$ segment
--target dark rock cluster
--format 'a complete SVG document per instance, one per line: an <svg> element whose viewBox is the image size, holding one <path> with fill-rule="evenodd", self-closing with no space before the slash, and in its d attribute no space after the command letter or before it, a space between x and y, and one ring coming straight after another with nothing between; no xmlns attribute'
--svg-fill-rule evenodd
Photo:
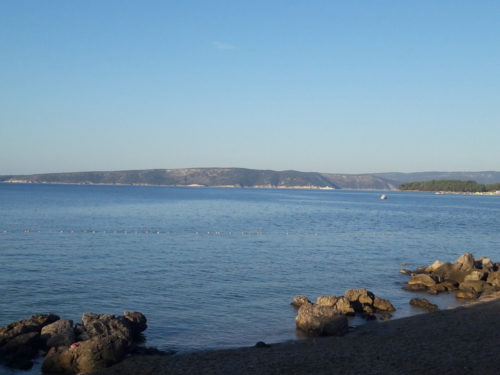
<svg viewBox="0 0 500 375"><path fill-rule="evenodd" d="M454 264L447 262L436 261L432 266L418 268L416 271L402 270L401 272L413 276L403 288L405 290L412 291L425 290L433 295L442 292L456 291L456 298L474 299L482 295L487 295L500 291L500 263L493 263L489 258L483 257L476 259L469 252L460 256Z"/></svg>
<svg viewBox="0 0 500 375"><path fill-rule="evenodd" d="M59 316L52 314L40 315L34 315L29 319L11 323L9 325L0 327L0 363L7 366L25 370L30 369L33 365L32 359L36 357L38 353L44 346L41 337L41 332L43 328L59 320Z"/></svg>
<svg viewBox="0 0 500 375"><path fill-rule="evenodd" d="M308 300L306 296L296 296L291 304L299 309L296 319L296 327L310 334L329 336L334 335L344 335L348 330L348 324L347 315L354 315L358 312L365 320L371 320L376 319L374 313L378 313L396 310L393 306L387 299L382 299L376 296L371 292L365 289L351 289L345 292L345 296L322 296L318 297L314 305ZM384 320L390 317L388 313Z"/></svg>
<svg viewBox="0 0 500 375"><path fill-rule="evenodd" d="M125 355L134 353L147 354L151 352L158 354L159 350L141 347L134 344L140 333L147 328L147 318L139 312L125 312L123 316L88 313L83 314L82 323L73 325L73 321L68 319L63 320L58 316L53 314L35 315L28 319L12 323L0 328L0 363L6 366L21 369L30 369L33 365L32 360L38 355L45 356L42 366L43 372L71 374L92 371L108 367L120 361Z"/></svg>

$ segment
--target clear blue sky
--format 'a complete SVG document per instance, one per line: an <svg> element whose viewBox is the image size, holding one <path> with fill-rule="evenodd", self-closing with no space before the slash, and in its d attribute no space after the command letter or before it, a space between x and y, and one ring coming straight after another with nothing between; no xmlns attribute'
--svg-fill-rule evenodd
<svg viewBox="0 0 500 375"><path fill-rule="evenodd" d="M423 0L369 1L220 0L178 1L0 0L0 174L196 167L235 167L344 173L500 170L500 1Z"/></svg>

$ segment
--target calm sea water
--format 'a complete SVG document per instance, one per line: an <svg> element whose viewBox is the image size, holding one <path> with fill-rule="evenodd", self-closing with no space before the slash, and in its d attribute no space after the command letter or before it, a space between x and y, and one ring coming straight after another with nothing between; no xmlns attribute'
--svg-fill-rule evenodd
<svg viewBox="0 0 500 375"><path fill-rule="evenodd" d="M420 312L407 304L416 294L401 290L402 284L408 277L399 273L401 268L411 269L433 263L436 259L452 262L465 251L500 262L500 197L389 192L387 200L380 200L381 191L349 191L113 186L0 184L0 325L27 318L33 314L52 312L79 322L84 312L121 314L125 311L140 311L148 317L147 345L181 352L254 345L256 341L279 342L297 339L294 320L296 313L289 304L295 295L304 294L312 300L321 295L342 295L349 288L367 288L382 298L389 298L397 310L395 318ZM423 292L423 296L443 308L457 304L452 295L435 297Z"/></svg>

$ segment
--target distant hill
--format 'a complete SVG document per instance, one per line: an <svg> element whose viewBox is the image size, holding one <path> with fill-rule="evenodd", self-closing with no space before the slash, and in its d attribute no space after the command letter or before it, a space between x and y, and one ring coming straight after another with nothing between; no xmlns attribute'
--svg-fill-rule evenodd
<svg viewBox="0 0 500 375"><path fill-rule="evenodd" d="M392 172L394 173L372 173L371 176L375 176L395 182L396 186L402 183L414 182L438 180L458 180L465 181L472 180L482 184L494 184L500 182L500 172L492 171L485 171L483 172L426 172L404 173Z"/></svg>
<svg viewBox="0 0 500 375"><path fill-rule="evenodd" d="M202 186L253 187L278 188L321 188L328 187L338 189L362 189L395 190L397 184L380 177L369 175L346 175L311 172L260 170L240 168L191 168L187 169L162 169L123 171L99 172L82 172L5 176L0 176L0 182L21 183L59 183L82 184L121 184L144 185L189 186L197 185Z"/></svg>

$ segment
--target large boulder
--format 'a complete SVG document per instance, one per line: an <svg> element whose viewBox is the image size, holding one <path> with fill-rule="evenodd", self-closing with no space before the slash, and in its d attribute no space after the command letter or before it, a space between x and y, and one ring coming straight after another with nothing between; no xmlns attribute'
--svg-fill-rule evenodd
<svg viewBox="0 0 500 375"><path fill-rule="evenodd" d="M134 334L144 329L146 325L146 319L141 313L127 312L125 317L117 317L113 315L87 313L82 315L82 325L76 325L74 329L78 340L85 339L73 344L68 348L64 346L52 347L42 365L42 371L52 373L74 373L92 371L108 367L118 362L124 357L132 343ZM55 332L62 331L63 323L61 323L59 329L54 328Z"/></svg>
<svg viewBox="0 0 500 375"><path fill-rule="evenodd" d="M453 266L454 269L460 271L472 271L475 267L475 263L473 255L469 253L468 253L461 255L456 261Z"/></svg>
<svg viewBox="0 0 500 375"><path fill-rule="evenodd" d="M89 340L73 344L71 348L55 347L50 350L43 362L42 367L42 371L52 373L74 374L76 373L94 371L111 366L119 362L125 355L130 344L127 340L116 335L108 336L94 337Z"/></svg>
<svg viewBox="0 0 500 375"><path fill-rule="evenodd" d="M346 316L342 315L342 311L328 306L316 306L305 304L300 307L296 319L296 327L310 334L326 336L338 335L340 336L348 332L348 321Z"/></svg>
<svg viewBox="0 0 500 375"><path fill-rule="evenodd" d="M30 369L33 365L32 359L36 356L38 348L40 347L40 332L45 326L59 319L58 315L50 314L37 314L28 319L10 323L9 325L0 327L0 362L6 366L24 370Z"/></svg>

